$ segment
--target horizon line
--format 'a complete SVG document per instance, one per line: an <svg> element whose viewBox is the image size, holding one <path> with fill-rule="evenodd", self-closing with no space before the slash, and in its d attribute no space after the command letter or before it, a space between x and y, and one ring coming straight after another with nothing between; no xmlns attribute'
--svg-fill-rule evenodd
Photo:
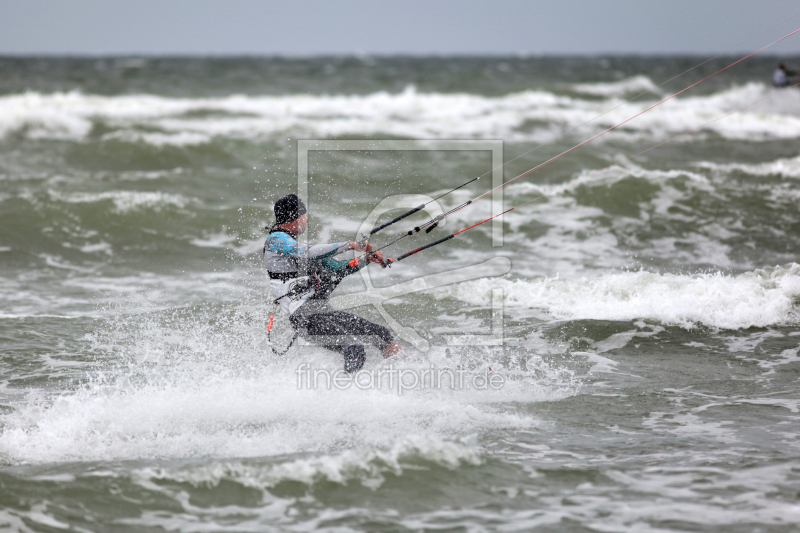
<svg viewBox="0 0 800 533"><path fill-rule="evenodd" d="M738 51L730 50L723 53L707 52L628 52L612 51L579 53L575 52L493 52L471 53L460 52L446 53L408 53L404 52L390 53L372 53L359 51L346 53L296 53L226 52L98 52L13 52L0 51L0 58L58 58L62 59L145 58L275 58L294 59L329 58L351 58L360 59L383 58L429 58L456 59L479 58L528 59L558 57L566 58L571 57L656 57L667 56L692 57L716 54L720 57L739 54L748 50L743 49ZM800 51L785 53L780 52L762 56L763 57L800 57Z"/></svg>

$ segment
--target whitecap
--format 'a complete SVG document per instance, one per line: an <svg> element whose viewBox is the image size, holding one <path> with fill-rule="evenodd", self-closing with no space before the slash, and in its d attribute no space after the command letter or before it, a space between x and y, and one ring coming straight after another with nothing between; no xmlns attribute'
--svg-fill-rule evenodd
<svg viewBox="0 0 800 533"><path fill-rule="evenodd" d="M69 203L92 203L112 200L115 213L126 213L139 210L147 209L159 211L167 207L183 208L191 202L196 202L181 195L161 192L127 191L83 192L73 192L69 193L57 191L52 189L47 192L52 199Z"/></svg>
<svg viewBox="0 0 800 533"><path fill-rule="evenodd" d="M489 305L489 296L494 288L504 289L506 306L539 310L542 318L575 320L584 319L629 321L639 319L647 319L691 329L700 325L728 329L794 324L800 317L793 301L800 296L800 265L794 264L755 271L736 276L714 273L693 275L659 274L643 271L606 274L591 278L569 279L555 279L547 278L535 280L481 279L439 289L433 292L438 298L453 298L477 306Z"/></svg>

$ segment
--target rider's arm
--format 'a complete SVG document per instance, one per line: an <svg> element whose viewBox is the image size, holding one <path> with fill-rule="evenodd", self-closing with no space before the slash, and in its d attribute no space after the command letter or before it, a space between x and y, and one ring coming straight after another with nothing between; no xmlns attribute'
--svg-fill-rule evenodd
<svg viewBox="0 0 800 533"><path fill-rule="evenodd" d="M346 276L359 271L367 265L367 261L360 261L354 264L353 261L349 261L345 260L341 261L331 258L322 259L322 263L325 267L325 268L342 276Z"/></svg>
<svg viewBox="0 0 800 533"><path fill-rule="evenodd" d="M299 243L289 235L281 232L277 232L270 235L267 241L267 249L278 254L293 257L309 259L321 259L329 257L348 250L350 246L350 242L346 242L327 244L319 244L311 246Z"/></svg>
<svg viewBox="0 0 800 533"><path fill-rule="evenodd" d="M367 262L363 261L357 264L347 260L339 261L331 257L340 253L350 250L354 246L349 242L326 244L320 244L309 246L299 243L286 233L277 232L270 235L267 241L267 249L277 254L302 259L311 259L320 261L325 268L336 275L343 277L354 273L367 266Z"/></svg>

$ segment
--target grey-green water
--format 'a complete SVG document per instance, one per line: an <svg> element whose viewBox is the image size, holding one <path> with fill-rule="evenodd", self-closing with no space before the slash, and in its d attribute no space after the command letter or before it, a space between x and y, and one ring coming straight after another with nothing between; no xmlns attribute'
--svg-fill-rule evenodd
<svg viewBox="0 0 800 533"><path fill-rule="evenodd" d="M0 527L24 531L706 531L794 531L800 523L799 260L800 92L792 89L604 172L588 174L774 93L769 81L775 58L745 61L503 190L505 208L549 195L384 271L374 266L340 286L337 304L393 327L410 358L391 367L417 377L428 371L462 372L466 386L365 386L308 388L301 370L335 372L342 356L306 345L273 356L265 328L272 307L259 255L273 200L298 188L301 140L369 141L358 149L310 151L307 159L311 242L354 239L365 220L387 205L412 206L493 169L489 141L502 141L503 177L510 179L736 60L722 57L660 87L659 83L703 61L693 57L505 58L324 58L292 59L94 58L90 59L0 58ZM493 215L491 201L483 200L449 218L445 227L403 241L386 251L392 257ZM386 150L385 140L470 140L476 149ZM490 189L489 175L431 205L446 210ZM428 216L418 215L377 235L376 244L388 242ZM365 368L372 376L388 368L372 350ZM277 344L288 343L287 320L279 316ZM491 375L500 380L498 388L480 388Z"/></svg>

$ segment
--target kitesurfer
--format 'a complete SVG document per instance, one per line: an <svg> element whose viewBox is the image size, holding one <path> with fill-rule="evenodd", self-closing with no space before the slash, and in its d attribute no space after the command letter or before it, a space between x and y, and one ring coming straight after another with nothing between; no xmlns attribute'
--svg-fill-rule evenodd
<svg viewBox="0 0 800 533"><path fill-rule="evenodd" d="M781 62L778 67L773 74L773 85L776 87L785 87L791 84L790 78L791 78L797 75L797 71L789 71L785 62Z"/></svg>
<svg viewBox="0 0 800 533"><path fill-rule="evenodd" d="M350 313L332 308L328 301L329 296L343 278L367 266L367 262L383 264L385 260L381 251L373 252L370 243L349 242L309 245L299 243L297 237L305 232L308 220L306 206L297 195L291 194L281 198L274 204L275 224L268 228L269 234L263 248L263 258L271 280L271 284L276 300L289 317L291 325L300 336L307 340L344 354L344 371L353 372L360 370L365 361L365 344L375 345L381 350L384 357L390 357L402 350L387 328ZM366 263L357 259L338 261L333 256L351 250L367 252Z"/></svg>

